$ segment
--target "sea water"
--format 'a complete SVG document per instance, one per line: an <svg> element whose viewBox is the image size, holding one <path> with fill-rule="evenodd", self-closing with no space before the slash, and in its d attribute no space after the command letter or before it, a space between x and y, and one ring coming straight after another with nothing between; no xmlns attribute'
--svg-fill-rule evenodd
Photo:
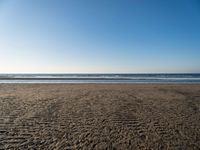
<svg viewBox="0 0 200 150"><path fill-rule="evenodd" d="M200 84L200 74L196 73L197 74L0 74L0 83L74 83L98 83L107 84L105 83L112 84L120 84L118 83L125 84Z"/></svg>

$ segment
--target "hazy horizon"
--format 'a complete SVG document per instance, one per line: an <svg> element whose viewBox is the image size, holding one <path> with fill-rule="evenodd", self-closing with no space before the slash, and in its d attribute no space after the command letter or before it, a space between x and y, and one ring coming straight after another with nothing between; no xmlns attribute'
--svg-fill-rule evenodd
<svg viewBox="0 0 200 150"><path fill-rule="evenodd" d="M0 74L200 74L200 72L0 72Z"/></svg>
<svg viewBox="0 0 200 150"><path fill-rule="evenodd" d="M73 0L60 0L54 1L42 0L29 0L31 1L21 0L17 1L13 0L0 0L0 73L200 73L200 3L196 0L175 0L163 1L155 0L151 1L145 0L140 1L136 0L131 1L129 0Z"/></svg>

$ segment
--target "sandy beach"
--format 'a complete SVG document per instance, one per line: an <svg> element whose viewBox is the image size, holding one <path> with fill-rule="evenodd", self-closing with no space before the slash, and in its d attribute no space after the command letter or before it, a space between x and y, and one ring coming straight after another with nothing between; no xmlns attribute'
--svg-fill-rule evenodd
<svg viewBox="0 0 200 150"><path fill-rule="evenodd" d="M200 149L200 85L112 85L84 84L80 85L58 84L0 84L0 149L188 149Z"/></svg>

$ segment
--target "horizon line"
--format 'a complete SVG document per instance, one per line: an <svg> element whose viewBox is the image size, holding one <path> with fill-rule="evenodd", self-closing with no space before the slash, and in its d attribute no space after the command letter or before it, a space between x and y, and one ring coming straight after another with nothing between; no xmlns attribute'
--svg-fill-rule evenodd
<svg viewBox="0 0 200 150"><path fill-rule="evenodd" d="M7 72L1 73L0 71L0 74L200 74L200 71L199 73L197 72L122 72L124 73L119 72L115 72L111 73L107 72L91 72L93 73L89 72L91 73L81 72L73 72L69 73L65 72L13 72L5 73Z"/></svg>

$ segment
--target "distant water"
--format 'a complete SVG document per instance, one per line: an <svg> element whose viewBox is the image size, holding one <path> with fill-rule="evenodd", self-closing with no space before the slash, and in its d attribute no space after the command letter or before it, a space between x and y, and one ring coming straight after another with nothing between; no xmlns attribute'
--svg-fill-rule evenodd
<svg viewBox="0 0 200 150"><path fill-rule="evenodd" d="M0 83L112 83L114 84L118 83L139 84L152 84L150 83L157 84L177 84L175 83L184 84L200 84L200 74L0 74Z"/></svg>

